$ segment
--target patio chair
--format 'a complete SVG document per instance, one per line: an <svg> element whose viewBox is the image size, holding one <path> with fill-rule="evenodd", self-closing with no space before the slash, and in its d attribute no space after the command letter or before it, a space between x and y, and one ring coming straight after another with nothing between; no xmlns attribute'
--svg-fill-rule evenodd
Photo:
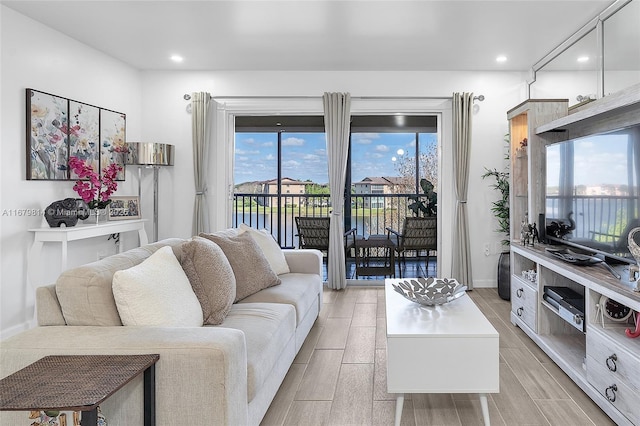
<svg viewBox="0 0 640 426"><path fill-rule="evenodd" d="M329 240L329 235L330 217L295 217L297 231L297 235L299 239L299 249L317 249L327 254L328 260ZM346 253L355 246L355 227L344 233L344 244Z"/></svg>
<svg viewBox="0 0 640 426"><path fill-rule="evenodd" d="M406 251L415 251L418 258L422 252L426 252L426 270L428 267L431 252L437 250L437 217L432 217L405 217L401 233L388 227L386 228L388 237L396 244L396 251L400 257L401 266L399 274L402 279L402 266L406 267Z"/></svg>

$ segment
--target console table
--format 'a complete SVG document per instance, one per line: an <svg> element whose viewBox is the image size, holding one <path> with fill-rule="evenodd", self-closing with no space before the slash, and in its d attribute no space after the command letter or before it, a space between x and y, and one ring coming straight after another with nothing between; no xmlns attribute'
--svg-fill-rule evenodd
<svg viewBox="0 0 640 426"><path fill-rule="evenodd" d="M140 374L144 372L144 426L155 426L155 364L159 358L158 353L144 355L89 355L47 356L24 368L0 380L0 411L31 411L35 410L70 411L82 411L81 426L97 425L98 417L97 412L98 406L118 390Z"/></svg>
<svg viewBox="0 0 640 426"><path fill-rule="evenodd" d="M38 259L44 242L57 242L61 243L62 254L61 255L61 269L64 271L67 267L67 242L114 234L137 231L141 245L148 244L148 240L144 225L147 219L138 219L136 220L128 220L112 221L98 224L88 225L79 225L72 227L48 227L29 229L29 231L34 233L34 242L30 250L29 261L30 265L35 263ZM120 252L122 252L122 246L120 246Z"/></svg>

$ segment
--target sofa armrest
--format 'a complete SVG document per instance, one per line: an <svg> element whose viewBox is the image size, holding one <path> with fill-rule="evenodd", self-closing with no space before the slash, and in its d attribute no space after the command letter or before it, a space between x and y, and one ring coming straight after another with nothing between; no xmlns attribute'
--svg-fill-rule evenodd
<svg viewBox="0 0 640 426"><path fill-rule="evenodd" d="M322 261L323 257L321 251L314 249L282 249L286 260L292 273L307 273L320 275L322 278Z"/></svg>
<svg viewBox="0 0 640 426"><path fill-rule="evenodd" d="M244 333L240 330L218 327L176 328L150 327L49 326L31 329L0 342L0 377L4 377L47 355L84 354L160 354L156 368L156 418L163 424L201 424L206 419L207 424L247 424L247 357ZM142 374L106 401L101 406L110 424L133 425L142 424L143 408ZM17 418L6 412L0 412L0 424L8 424L15 419L26 419L23 412Z"/></svg>

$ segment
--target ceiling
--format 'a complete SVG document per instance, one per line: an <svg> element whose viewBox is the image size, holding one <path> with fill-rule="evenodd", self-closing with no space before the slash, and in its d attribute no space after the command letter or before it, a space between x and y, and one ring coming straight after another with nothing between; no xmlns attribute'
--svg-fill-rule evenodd
<svg viewBox="0 0 640 426"><path fill-rule="evenodd" d="M546 0L460 1L456 0L370 1L341 0L253 1L150 1L146 0L124 1L16 1L0 0L2 4L111 56L140 70L208 70L371 71L498 70L525 71L611 4L613 0ZM184 57L183 63L175 63L169 59L172 54ZM497 55L506 55L507 62L496 63Z"/></svg>

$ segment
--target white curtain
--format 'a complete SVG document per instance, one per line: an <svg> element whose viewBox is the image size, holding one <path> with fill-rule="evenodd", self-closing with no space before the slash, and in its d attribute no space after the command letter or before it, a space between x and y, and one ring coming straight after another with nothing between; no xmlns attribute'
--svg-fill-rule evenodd
<svg viewBox="0 0 640 426"><path fill-rule="evenodd" d="M207 161L210 142L210 135L209 108L211 97L209 93L205 92L199 92L197 93L192 93L191 100L193 153L194 169L195 195L193 219L193 235L197 235L201 232L209 232L209 217L206 196L207 189L206 182L208 161Z"/></svg>
<svg viewBox="0 0 640 426"><path fill-rule="evenodd" d="M326 135L329 173L330 197L332 212L330 218L330 237L327 263L328 267L328 287L334 289L342 289L346 287L346 277L344 243L343 237L344 233L344 221L343 216L344 192L350 128L350 107L351 99L349 93L324 93L323 98L325 131Z"/></svg>
<svg viewBox="0 0 640 426"><path fill-rule="evenodd" d="M453 93L453 164L455 169L454 180L454 189L456 200L454 223L452 276L465 285L471 290L473 286L470 249L469 244L469 232L467 200L472 121L473 93Z"/></svg>

